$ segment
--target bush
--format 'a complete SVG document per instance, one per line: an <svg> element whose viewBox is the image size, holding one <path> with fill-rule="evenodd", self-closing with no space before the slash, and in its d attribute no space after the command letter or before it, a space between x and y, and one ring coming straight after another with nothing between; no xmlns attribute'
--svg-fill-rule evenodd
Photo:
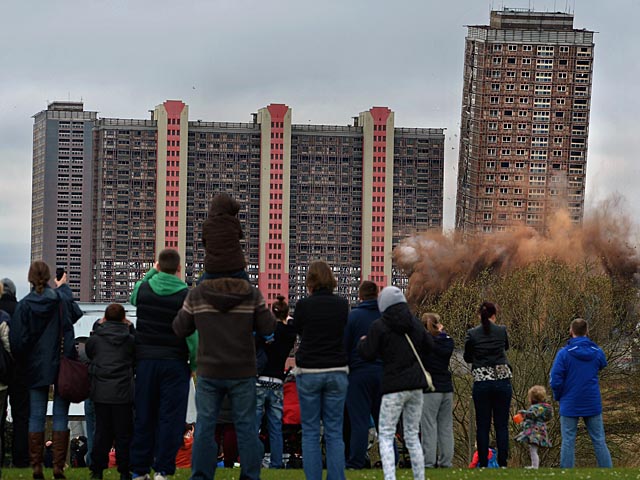
<svg viewBox="0 0 640 480"><path fill-rule="evenodd" d="M584 318L589 324L591 338L603 348L610 365L601 374L601 385L605 407L604 416L609 445L616 464L637 464L633 449L639 443L632 438L640 429L634 400L640 392L639 383L632 374L637 322L637 289L631 282L608 275L589 263L573 266L553 260L542 260L502 275L487 270L470 280L456 280L441 293L422 298L418 303L417 315L430 310L439 314L447 331L455 340L457 349L451 364L457 394L454 415L456 446L456 464L461 467L469 462L475 438L471 393L472 379L468 367L461 358L466 331L479 323L477 310L483 300L493 301L498 307L498 322L507 325L511 348L507 354L513 370L513 411L527 407L527 391L533 384L545 385L550 396L549 373L556 354L569 338L569 326L572 318ZM554 403L555 416L548 426L553 448L541 450L541 466L555 466L559 464L560 444L558 405ZM595 461L591 445L586 433L579 431L575 462L580 466L594 465ZM528 450L511 441L511 462L514 466L529 464ZM512 439L519 428L512 423Z"/></svg>

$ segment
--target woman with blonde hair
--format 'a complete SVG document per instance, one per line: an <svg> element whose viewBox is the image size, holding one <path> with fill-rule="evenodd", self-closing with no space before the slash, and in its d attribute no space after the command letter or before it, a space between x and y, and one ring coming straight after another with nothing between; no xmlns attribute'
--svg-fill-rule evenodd
<svg viewBox="0 0 640 480"><path fill-rule="evenodd" d="M320 426L322 422L326 447L327 479L332 480L345 480L345 453L343 435L344 407L348 384L348 374L347 357L343 341L344 329L348 319L349 309L347 300L333 293L337 283L333 274L327 263L323 261L315 261L310 264L306 280L309 296L298 301L295 306L294 319L294 327L302 339L296 355L296 380L302 420L302 433L303 467L307 480L322 480L322 455L320 441Z"/></svg>
<svg viewBox="0 0 640 480"><path fill-rule="evenodd" d="M73 299L73 294L67 283L66 273L59 279L55 278L56 290L48 286L51 276L48 265L42 261L36 261L31 264L28 275L32 288L30 293L18 302L12 319L10 335L11 347L15 357L25 362L29 381L30 414L29 419L29 453L34 479L43 479L43 460L46 413L50 387L56 383L61 355L61 338L65 356L71 358L77 357L73 324L82 316L82 312ZM53 473L55 479L65 479L64 470L69 444L68 414L69 401L62 399L54 387L53 404Z"/></svg>
<svg viewBox="0 0 640 480"><path fill-rule="evenodd" d="M449 368L450 360L454 350L454 341L445 331L439 315L435 313L424 313L421 318L423 325L432 338L434 343L432 350L425 359L425 367L431 374L435 391L423 393L423 407L421 421L421 440L425 461L425 468L443 468L452 467L454 452L453 419L453 387L452 376Z"/></svg>

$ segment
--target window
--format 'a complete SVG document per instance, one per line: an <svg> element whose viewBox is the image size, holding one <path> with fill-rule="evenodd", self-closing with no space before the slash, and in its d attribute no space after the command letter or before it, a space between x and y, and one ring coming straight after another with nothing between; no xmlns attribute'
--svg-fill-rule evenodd
<svg viewBox="0 0 640 480"><path fill-rule="evenodd" d="M556 124L555 126L554 124L554 129L555 131L559 131L563 130L564 126L560 124Z"/></svg>
<svg viewBox="0 0 640 480"><path fill-rule="evenodd" d="M559 105L565 105L565 99L556 99L556 104Z"/></svg>
<svg viewBox="0 0 640 480"><path fill-rule="evenodd" d="M530 45L523 45L522 50L525 51L532 51L532 46Z"/></svg>
<svg viewBox="0 0 640 480"><path fill-rule="evenodd" d="M505 97L505 103L514 103L514 97Z"/></svg>
<svg viewBox="0 0 640 480"><path fill-rule="evenodd" d="M495 156L497 154L497 150L494 148L488 148L487 151L487 155L490 156Z"/></svg>
<svg viewBox="0 0 640 480"><path fill-rule="evenodd" d="M491 90L494 91L499 91L500 89L500 84L498 83L493 83L491 86Z"/></svg>
<svg viewBox="0 0 640 480"><path fill-rule="evenodd" d="M485 187L485 194L493 194L494 192L494 187Z"/></svg>
<svg viewBox="0 0 640 480"><path fill-rule="evenodd" d="M528 112L525 110L521 110L518 112L518 116L520 117L524 117L528 116Z"/></svg>
<svg viewBox="0 0 640 480"><path fill-rule="evenodd" d="M487 138L487 142L489 143L493 143L497 142L497 136L493 135L488 135Z"/></svg>
<svg viewBox="0 0 640 480"><path fill-rule="evenodd" d="M530 72L526 71L522 71L521 73L521 77L524 78L529 78L530 76Z"/></svg>
<svg viewBox="0 0 640 480"><path fill-rule="evenodd" d="M503 181L508 181L509 179L509 175L503 174L500 175L500 180Z"/></svg>
<svg viewBox="0 0 640 480"><path fill-rule="evenodd" d="M489 122L488 125L488 130L497 130L497 122Z"/></svg>
<svg viewBox="0 0 640 480"><path fill-rule="evenodd" d="M497 96L491 96L490 99L490 103L493 104L498 104L499 102L499 97Z"/></svg>
<svg viewBox="0 0 640 480"><path fill-rule="evenodd" d="M516 72L514 71L507 71L506 73L506 77L510 78L514 78L516 76Z"/></svg>
<svg viewBox="0 0 640 480"><path fill-rule="evenodd" d="M528 104L528 99L529 101L528 97L520 97L519 102L522 104Z"/></svg>
<svg viewBox="0 0 640 480"><path fill-rule="evenodd" d="M491 174L487 174L486 176L485 174L485 181L490 182L494 181L495 179L495 175Z"/></svg>
<svg viewBox="0 0 640 480"><path fill-rule="evenodd" d="M563 85L561 85L557 87L557 91L560 92L565 92L567 91L567 87Z"/></svg>
<svg viewBox="0 0 640 480"><path fill-rule="evenodd" d="M500 193L501 194L508 195L509 191L510 190L506 187L500 187L499 191Z"/></svg>
<svg viewBox="0 0 640 480"><path fill-rule="evenodd" d="M500 44L494 44L493 47L493 51L497 52L502 51L502 45Z"/></svg>
<svg viewBox="0 0 640 480"><path fill-rule="evenodd" d="M531 58L527 57L523 58L522 59L522 64L525 65L530 65L531 63Z"/></svg>
<svg viewBox="0 0 640 480"><path fill-rule="evenodd" d="M507 64L515 64L516 62L516 58L514 57L508 57L507 60Z"/></svg>
<svg viewBox="0 0 640 480"><path fill-rule="evenodd" d="M510 91L516 90L515 89L515 84L508 84L505 86L505 90Z"/></svg>
<svg viewBox="0 0 640 480"><path fill-rule="evenodd" d="M517 136L516 142L517 141L519 143L525 143L527 137L523 136Z"/></svg>
<svg viewBox="0 0 640 480"><path fill-rule="evenodd" d="M508 50L511 51L517 51L517 45L508 45Z"/></svg>
<svg viewBox="0 0 640 480"><path fill-rule="evenodd" d="M493 57L492 61L494 65L500 65L501 63L501 57Z"/></svg>
<svg viewBox="0 0 640 480"><path fill-rule="evenodd" d="M539 45L537 48L537 55L540 56L553 56L554 52L554 46L543 45Z"/></svg>
<svg viewBox="0 0 640 480"><path fill-rule="evenodd" d="M558 79L566 79L568 78L568 74L565 72L559 72L558 75Z"/></svg>
<svg viewBox="0 0 640 480"><path fill-rule="evenodd" d="M569 51L569 47L567 46L560 46L559 48L559 52L562 53L568 53Z"/></svg>
<svg viewBox="0 0 640 480"><path fill-rule="evenodd" d="M487 161L486 163L486 167L487 169L491 169L495 168L495 162L493 161Z"/></svg>
<svg viewBox="0 0 640 480"><path fill-rule="evenodd" d="M526 130L527 128L527 124L525 123L518 123L518 127L517 125L518 130Z"/></svg>
<svg viewBox="0 0 640 480"><path fill-rule="evenodd" d="M503 125L503 129L508 130L512 129L512 124L510 123L504 123Z"/></svg>
<svg viewBox="0 0 640 480"><path fill-rule="evenodd" d="M529 89L529 85L527 84L521 84L520 86L520 90L524 91L528 91Z"/></svg>
<svg viewBox="0 0 640 480"><path fill-rule="evenodd" d="M502 142L504 143L508 143L511 142L511 136L503 136L502 138Z"/></svg>
<svg viewBox="0 0 640 480"><path fill-rule="evenodd" d="M516 151L516 155L521 156L526 155L526 150L522 149L517 149ZM518 163L516 163L516 168L523 168L521 167L517 167Z"/></svg>

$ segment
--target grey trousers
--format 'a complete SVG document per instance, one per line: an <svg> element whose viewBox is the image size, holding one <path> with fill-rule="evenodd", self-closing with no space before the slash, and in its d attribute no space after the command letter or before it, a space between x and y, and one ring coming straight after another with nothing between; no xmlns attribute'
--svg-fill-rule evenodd
<svg viewBox="0 0 640 480"><path fill-rule="evenodd" d="M452 411L453 405L453 392L444 393L432 392L423 395L423 407L420 425L421 431L421 442L424 455L425 468L442 467L452 467L454 448L453 425Z"/></svg>

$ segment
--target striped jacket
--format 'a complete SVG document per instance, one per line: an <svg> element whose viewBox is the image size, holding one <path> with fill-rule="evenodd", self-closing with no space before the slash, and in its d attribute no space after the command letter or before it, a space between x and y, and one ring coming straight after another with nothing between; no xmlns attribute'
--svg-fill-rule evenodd
<svg viewBox="0 0 640 480"><path fill-rule="evenodd" d="M197 329L199 336L197 359L197 374L204 377L220 379L243 378L257 375L256 366L254 333L262 336L271 334L275 328L275 319L268 308L260 291L245 280L236 278L207 279L190 291L173 322L173 329L178 337L187 337Z"/></svg>

